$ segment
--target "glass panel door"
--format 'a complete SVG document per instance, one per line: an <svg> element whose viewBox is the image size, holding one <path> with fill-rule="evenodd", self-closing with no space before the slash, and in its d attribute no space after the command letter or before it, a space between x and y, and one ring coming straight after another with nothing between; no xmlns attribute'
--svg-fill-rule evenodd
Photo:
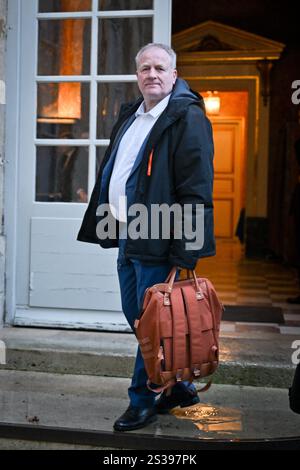
<svg viewBox="0 0 300 470"><path fill-rule="evenodd" d="M76 238L100 165L109 142L110 133L122 103L135 100L139 93L136 82L134 58L139 48L150 41L170 43L171 4L169 0L28 0L20 3L22 40L20 68L21 72L20 109L19 197L18 228L22 228L22 237L18 237L17 256L17 303L16 324L74 325L123 329L127 327L121 309L116 267L117 250L102 250L99 245L79 243Z"/></svg>

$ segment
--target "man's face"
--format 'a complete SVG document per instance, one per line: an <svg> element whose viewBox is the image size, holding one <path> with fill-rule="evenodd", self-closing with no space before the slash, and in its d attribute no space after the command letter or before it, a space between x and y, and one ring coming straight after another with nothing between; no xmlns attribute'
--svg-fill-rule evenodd
<svg viewBox="0 0 300 470"><path fill-rule="evenodd" d="M159 102L171 92L177 76L177 71L171 66L171 59L168 53L163 49L155 47L151 47L144 52L140 57L137 71L138 85L141 92L147 105L152 104L152 105Z"/></svg>

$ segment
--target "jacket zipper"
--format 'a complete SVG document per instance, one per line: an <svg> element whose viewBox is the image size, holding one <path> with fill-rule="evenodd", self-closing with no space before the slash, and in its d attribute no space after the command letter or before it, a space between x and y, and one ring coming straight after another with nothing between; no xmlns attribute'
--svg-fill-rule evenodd
<svg viewBox="0 0 300 470"><path fill-rule="evenodd" d="M152 149L149 155L148 162L147 176L151 176L152 168L152 164L154 149Z"/></svg>

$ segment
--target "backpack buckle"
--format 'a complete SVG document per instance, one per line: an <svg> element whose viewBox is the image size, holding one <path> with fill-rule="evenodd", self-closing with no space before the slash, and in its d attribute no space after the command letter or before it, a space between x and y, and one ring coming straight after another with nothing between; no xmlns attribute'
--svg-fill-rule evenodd
<svg viewBox="0 0 300 470"><path fill-rule="evenodd" d="M169 306L171 305L170 298L170 294L166 292L164 295L164 302L163 300L164 306Z"/></svg>
<svg viewBox="0 0 300 470"><path fill-rule="evenodd" d="M204 299L204 296L202 292L201 291L197 291L196 294L196 296L197 300L201 300Z"/></svg>

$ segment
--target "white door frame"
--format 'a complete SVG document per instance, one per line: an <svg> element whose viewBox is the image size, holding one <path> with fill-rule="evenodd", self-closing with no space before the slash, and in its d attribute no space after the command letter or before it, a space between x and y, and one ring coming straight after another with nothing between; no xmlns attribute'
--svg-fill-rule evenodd
<svg viewBox="0 0 300 470"><path fill-rule="evenodd" d="M7 77L6 138L5 152L6 160L4 190L5 199L4 216L4 231L6 239L6 309L4 321L6 325L18 324L39 326L56 326L88 328L124 330L128 328L126 321L120 320L119 312L115 312L119 318L109 311L109 317L101 324L93 324L93 314L90 314L87 322L82 321L82 314L75 315L74 322L56 323L55 316L61 314L51 309L29 309L24 295L24 303L21 307L25 313L24 318L16 322L16 312L18 307L16 303L16 288L17 276L21 276L17 269L17 245L20 238L26 239L28 251L21 254L23 261L20 265L23 270L22 275L26 280L29 293L29 272L28 268L29 246L29 232L28 227L22 227L18 220L19 209L18 202L19 192L26 188L26 178L21 178L19 157L22 138L30 140L29 146L35 144L35 136L27 133L25 128L20 126L21 114L21 103L23 108L33 113L32 106L35 102L30 94L23 91L21 77L23 68L31 66L27 61L27 51L37 46L37 39L34 45L22 31L23 20L21 12L25 11L30 23L32 19L28 13L31 6L38 0L9 0L8 4L6 69ZM171 0L154 0L154 9L160 13L154 16L153 29L153 40L170 44L171 40L171 13L172 7ZM68 203L68 217L72 217L72 204L74 208L74 217L78 218L78 206L81 206L82 217L86 208L86 204L77 204ZM55 207L48 207L47 215L55 214ZM119 79L132 81L132 77L123 77ZM91 184L89 184L89 196L91 193ZM60 203L60 208L63 209L64 203ZM105 76L106 81L111 77ZM35 174L34 167L31 174ZM91 171L89 181L91 183ZM77 145L75 140L72 144ZM33 75L32 80L36 80ZM32 118L32 113L28 119ZM34 217L35 213L30 214Z"/></svg>

